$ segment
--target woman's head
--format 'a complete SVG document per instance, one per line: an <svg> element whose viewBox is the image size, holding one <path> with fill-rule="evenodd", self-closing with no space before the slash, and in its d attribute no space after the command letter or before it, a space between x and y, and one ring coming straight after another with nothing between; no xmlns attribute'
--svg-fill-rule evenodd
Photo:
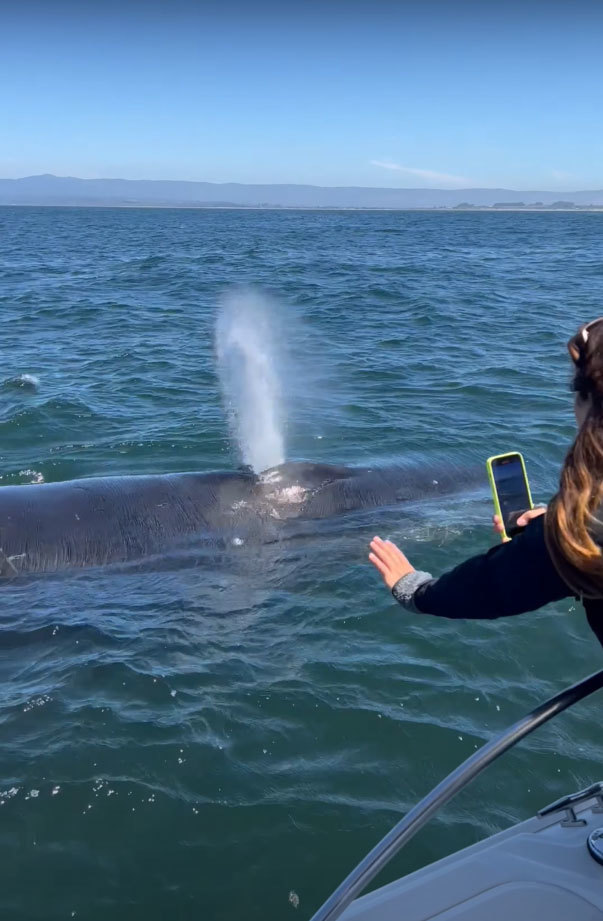
<svg viewBox="0 0 603 921"><path fill-rule="evenodd" d="M586 421L591 409L600 412L603 401L603 318L599 318L583 325L568 343L568 349L574 365L574 375L572 387L575 393L575 412L579 428Z"/></svg>
<svg viewBox="0 0 603 921"><path fill-rule="evenodd" d="M582 326L567 344L574 367L573 389L575 393L575 411L579 429L575 440L567 456L562 470L559 490L549 506L546 522L548 544L554 559L559 564L565 561L601 586L603 595L603 556L598 541L603 535L603 523L596 518L603 495L603 317Z"/></svg>

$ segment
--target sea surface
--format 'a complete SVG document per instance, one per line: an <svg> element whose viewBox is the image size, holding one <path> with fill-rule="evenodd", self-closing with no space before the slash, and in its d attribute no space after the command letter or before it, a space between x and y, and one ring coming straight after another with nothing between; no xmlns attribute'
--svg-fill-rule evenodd
<svg viewBox="0 0 603 921"><path fill-rule="evenodd" d="M366 561L367 543L376 532L399 542L416 566L439 573L494 543L484 458L505 450L523 450L535 499L547 501L574 431L566 341L580 323L603 313L603 215L595 213L432 213L30 208L0 208L0 487L107 474L232 470L249 460L233 432L214 342L216 319L226 297L265 311L261 334L279 362L265 399L274 399L286 458L352 464L410 462L442 470L452 463L478 471L471 490L404 508L372 509L303 528L283 540L226 545L186 565L124 571L104 570L10 582L0 588L0 917L9 921L190 921L276 921L308 917L371 846L426 792L477 747L557 690L602 666L603 654L579 607L568 601L529 615L486 623L411 616L397 607ZM594 697L566 713L500 760L431 822L381 876L385 882L531 815L553 799L603 777L602 698Z"/></svg>

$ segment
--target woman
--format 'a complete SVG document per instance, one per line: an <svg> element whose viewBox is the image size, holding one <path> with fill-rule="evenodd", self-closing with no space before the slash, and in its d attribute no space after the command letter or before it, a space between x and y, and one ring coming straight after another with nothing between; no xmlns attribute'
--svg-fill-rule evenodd
<svg viewBox="0 0 603 921"><path fill-rule="evenodd" d="M558 491L547 509L535 509L525 512L516 523L523 529L517 536L481 555L471 558L436 580L427 572L417 571L395 544L377 537L371 542L369 558L398 602L409 611L453 618L491 619L523 613L573 595L583 601L590 626L603 644L603 475L603 321L602 317L581 327L567 345L574 366L575 413L579 432L564 462ZM495 527L501 533L501 521L495 517Z"/></svg>

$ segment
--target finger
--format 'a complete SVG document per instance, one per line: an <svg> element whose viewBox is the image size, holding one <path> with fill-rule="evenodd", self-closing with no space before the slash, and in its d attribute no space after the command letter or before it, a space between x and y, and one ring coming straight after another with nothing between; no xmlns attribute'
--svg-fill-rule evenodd
<svg viewBox="0 0 603 921"><path fill-rule="evenodd" d="M412 568L407 558L404 554L393 542L374 539L371 543L371 549L374 553L381 561L387 569L390 581L395 574L401 574L412 569Z"/></svg>
<svg viewBox="0 0 603 921"><path fill-rule="evenodd" d="M517 520L517 524L520 526L527 524L531 520L545 514L547 508L540 507L528 510L521 515Z"/></svg>
<svg viewBox="0 0 603 921"><path fill-rule="evenodd" d="M399 560L400 558L404 558L404 554L400 549L394 542L388 540L382 543L386 551L392 560Z"/></svg>
<svg viewBox="0 0 603 921"><path fill-rule="evenodd" d="M385 581L388 575L389 571L388 569L376 555L371 553L368 557L369 561L372 563L382 576Z"/></svg>
<svg viewBox="0 0 603 921"><path fill-rule="evenodd" d="M376 557L385 565L390 563L389 556L385 550L382 545L378 545L371 541L370 548L372 554Z"/></svg>
<svg viewBox="0 0 603 921"><path fill-rule="evenodd" d="M392 562L398 565L401 564L408 564L408 560L406 556L402 550L396 545L391 542L387 542L390 555Z"/></svg>
<svg viewBox="0 0 603 921"><path fill-rule="evenodd" d="M387 544L390 542L384 542L380 538L378 542L375 538L370 544L371 550L381 559L386 562L393 563L395 559L395 555L392 552L391 546Z"/></svg>

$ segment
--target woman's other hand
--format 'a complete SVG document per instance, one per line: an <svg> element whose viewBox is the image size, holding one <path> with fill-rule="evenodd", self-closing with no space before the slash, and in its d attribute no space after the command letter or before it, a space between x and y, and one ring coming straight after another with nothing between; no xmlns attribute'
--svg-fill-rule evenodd
<svg viewBox="0 0 603 921"><path fill-rule="evenodd" d="M369 559L381 575L386 586L390 589L402 578L415 570L401 550L391 541L384 541L377 535L370 543Z"/></svg>
<svg viewBox="0 0 603 921"><path fill-rule="evenodd" d="M532 520L546 513L546 506L540 506L523 512L517 519L516 526L519 527L524 527ZM495 532L501 536L503 533L503 525L501 517L497 515L493 515L493 524ZM503 540L509 540L508 536L507 538L503 538Z"/></svg>

